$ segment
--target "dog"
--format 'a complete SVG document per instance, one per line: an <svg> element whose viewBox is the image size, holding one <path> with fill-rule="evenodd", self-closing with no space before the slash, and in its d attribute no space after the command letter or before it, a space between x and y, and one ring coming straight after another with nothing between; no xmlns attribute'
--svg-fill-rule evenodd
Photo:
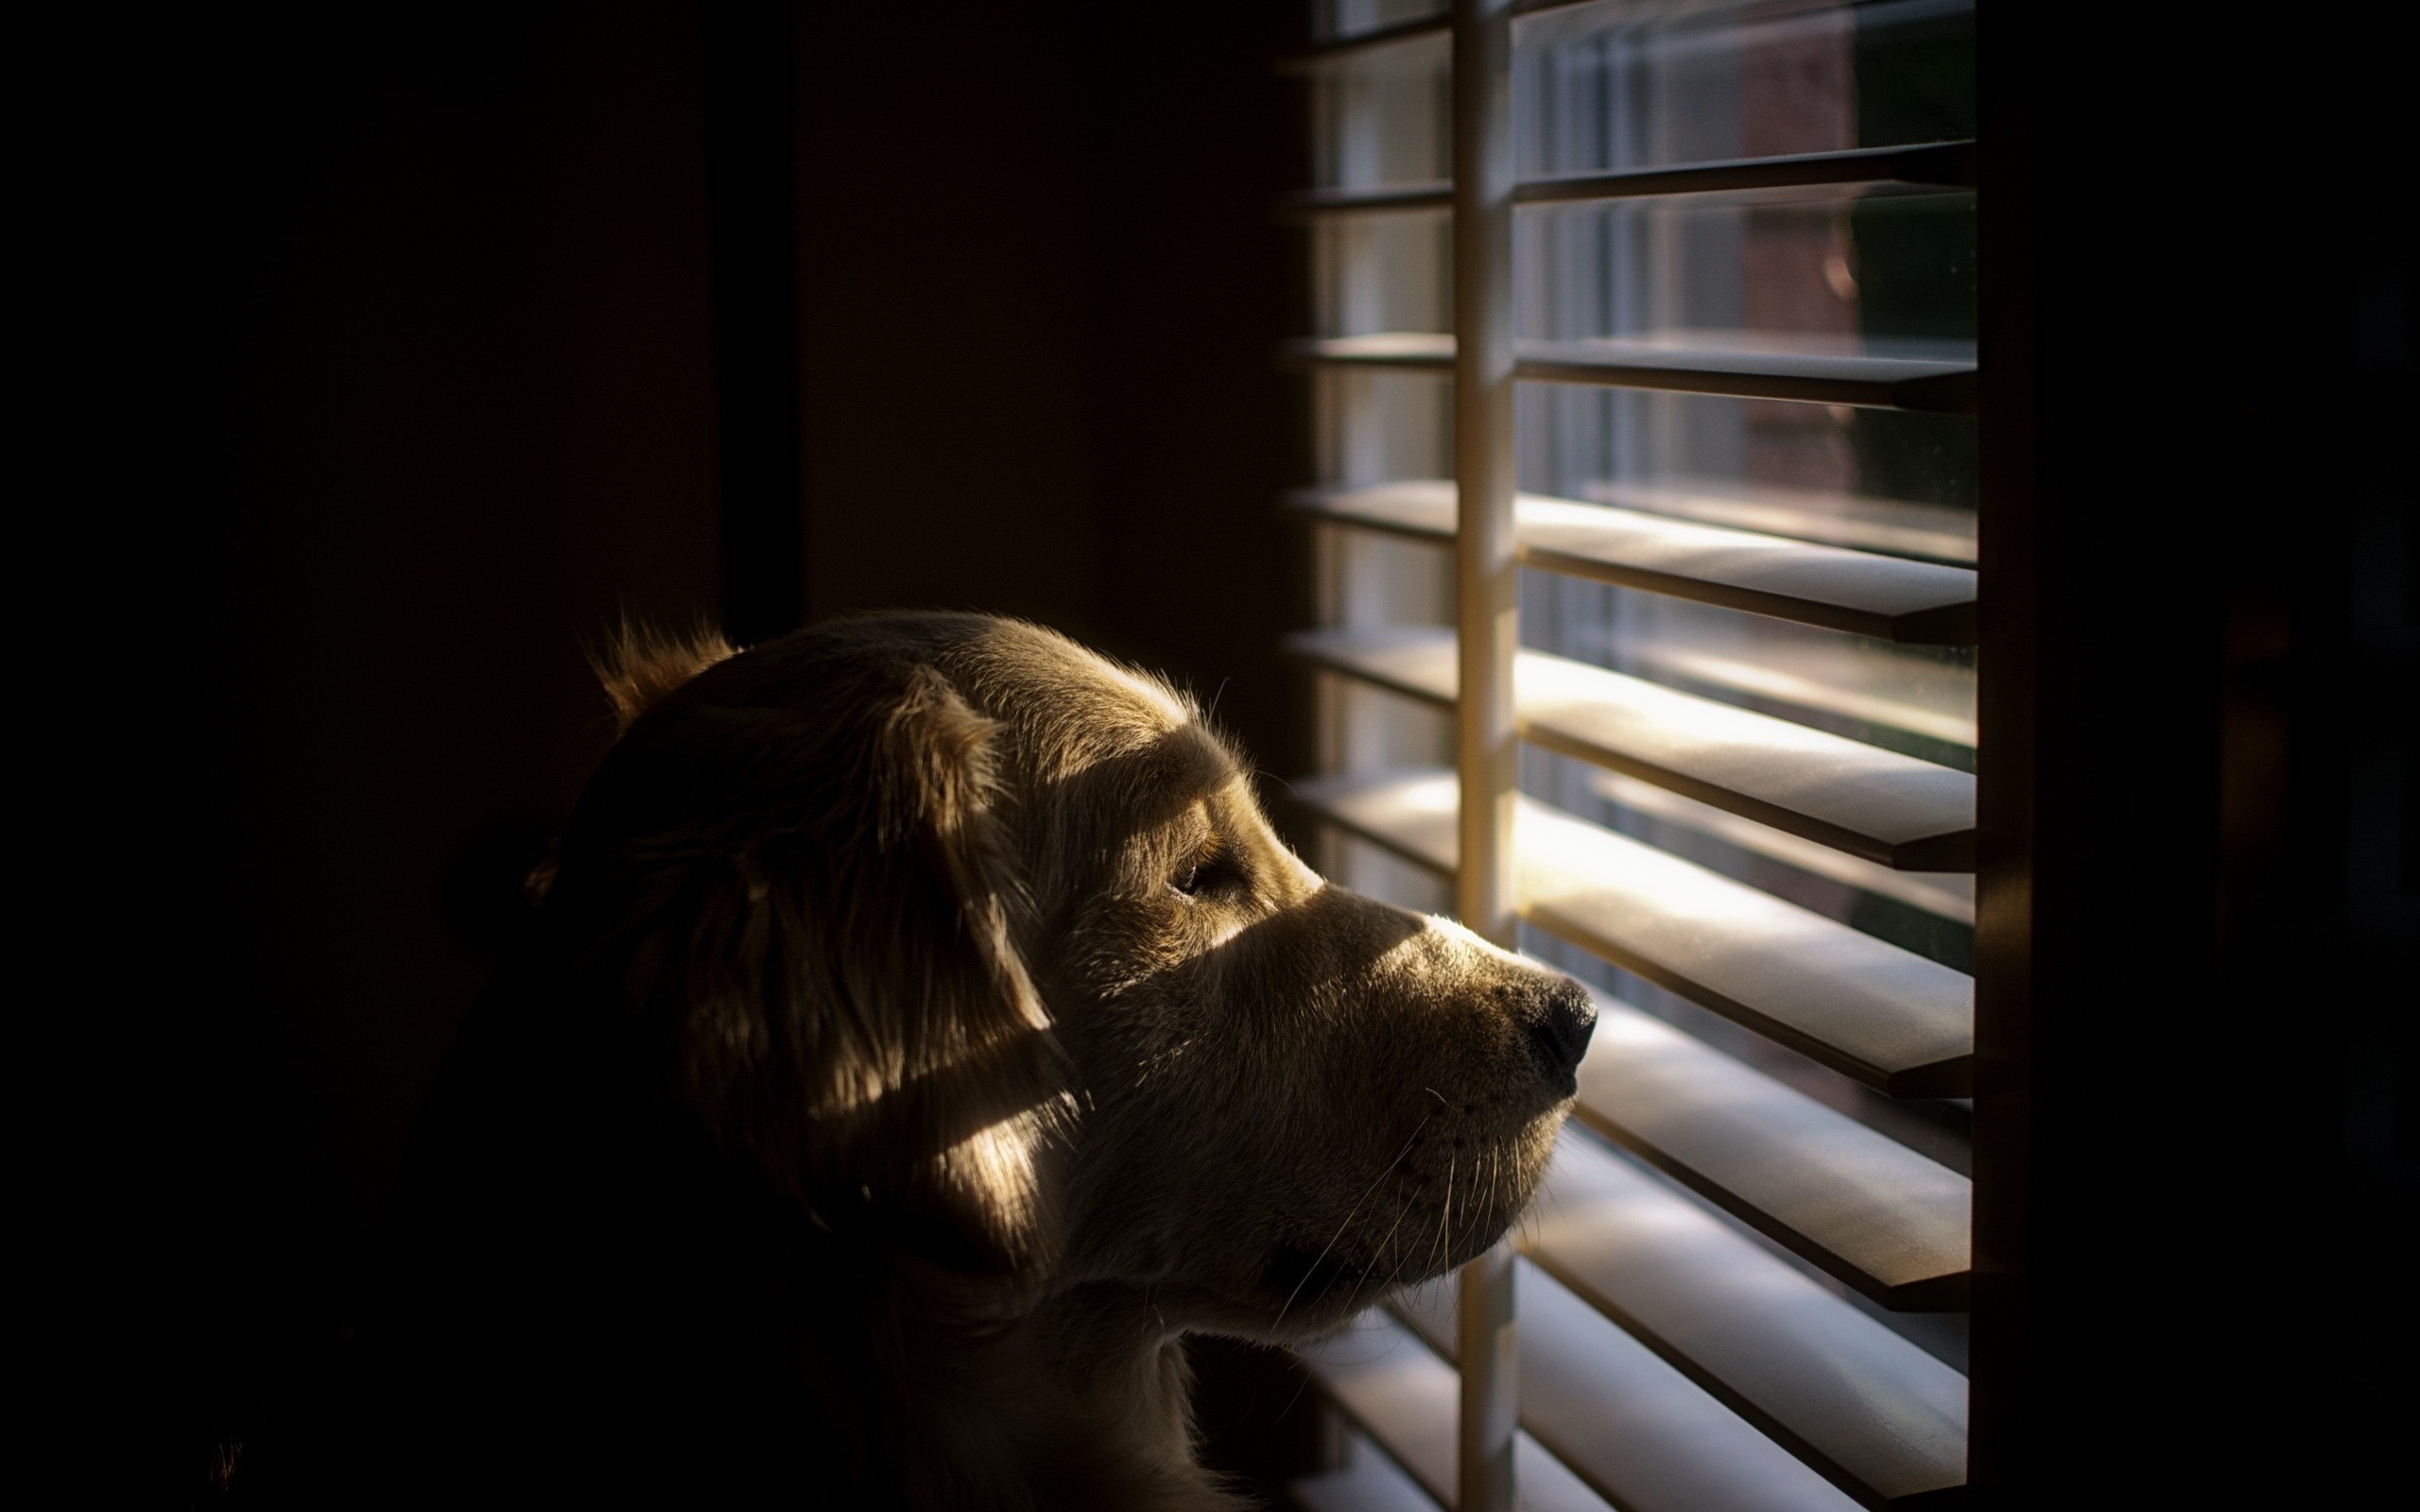
<svg viewBox="0 0 2420 1512"><path fill-rule="evenodd" d="M1283 1344L1331 1331L1395 1288L1440 1275L1487 1250L1517 1217L1542 1177L1595 1016L1582 989L1466 932L1329 885L1285 847L1258 807L1244 760L1169 686L1028 624L972 614L897 613L826 623L735 654L719 641L627 638L602 671L623 727L563 830L545 895L468 1024L414 1137L385 1306L365 1333L370 1432L354 1499L422 1506L475 1499L701 1506L1212 1509L1243 1504L1194 1462L1182 1339L1194 1331Z"/></svg>

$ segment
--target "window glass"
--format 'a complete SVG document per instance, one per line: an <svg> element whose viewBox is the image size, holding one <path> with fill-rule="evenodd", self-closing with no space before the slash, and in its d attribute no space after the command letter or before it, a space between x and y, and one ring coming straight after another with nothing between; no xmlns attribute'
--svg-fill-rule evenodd
<svg viewBox="0 0 2420 1512"><path fill-rule="evenodd" d="M1449 131L1450 43L1443 31L1331 58L1319 65L1320 87L1313 113L1313 183L1322 187L1363 188L1440 181L1450 178L1451 149Z"/></svg>
<svg viewBox="0 0 2420 1512"><path fill-rule="evenodd" d="M1524 177L1591 172L1969 138L1974 126L1971 0L1879 0L1864 5L1783 0L1604 0L1540 15L1519 26L1515 78L1518 165Z"/></svg>

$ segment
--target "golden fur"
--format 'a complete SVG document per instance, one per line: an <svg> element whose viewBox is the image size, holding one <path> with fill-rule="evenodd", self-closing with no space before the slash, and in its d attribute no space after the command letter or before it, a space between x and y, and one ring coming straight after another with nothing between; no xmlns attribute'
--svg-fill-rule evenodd
<svg viewBox="0 0 2420 1512"><path fill-rule="evenodd" d="M393 1430L412 1439L372 1479L719 1503L943 1508L1218 1507L1235 1504L1193 1462L1181 1338L1193 1330L1280 1342L1333 1329L1392 1287L1438 1275L1491 1245L1530 1197L1566 1105L1590 1015L1580 989L1464 933L1326 885L1281 844L1256 806L1244 765L1183 696L1043 629L982 616L925 614L844 620L734 655L718 643L624 638L603 674L626 730L580 800L530 940L501 971L423 1128L384 1352Z"/></svg>

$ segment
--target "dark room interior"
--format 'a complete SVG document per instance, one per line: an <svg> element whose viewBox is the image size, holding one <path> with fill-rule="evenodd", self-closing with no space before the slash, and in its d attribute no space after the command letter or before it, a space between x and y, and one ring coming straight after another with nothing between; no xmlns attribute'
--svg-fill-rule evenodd
<svg viewBox="0 0 2420 1512"><path fill-rule="evenodd" d="M1268 209L1293 165L1281 82L1265 69L1289 20L1239 7L1185 21L1113 8L888 11L747 6L408 6L152 20L174 121L152 232L177 244L175 343L155 381L180 392L137 470L178 504L141 506L141 539L117 541L182 730L177 850L190 858L175 940L123 964L191 1008L147 1022L145 1124L184 1132L151 1155L140 1228L186 1258L139 1306L148 1486L171 1487L339 1349L347 1296L427 1085L520 905L519 886L613 733L588 659L620 624L723 626L742 641L808 617L882 607L976 608L1039 620L1188 683L1272 770L1303 766L1299 689L1277 669L1276 637L1303 617L1295 537L1271 502L1301 472L1288 380L1270 356L1288 328L1289 249ZM802 301L761 249L795 245Z"/></svg>
<svg viewBox="0 0 2420 1512"><path fill-rule="evenodd" d="M277 1457L324 1426L417 1115L490 971L533 908L526 886L617 732L596 663L623 627L719 630L740 645L869 609L973 610L1033 620L1186 688L1250 756L1277 828L1306 858L1334 854L1284 783L1332 765L1321 692L1282 641L1325 617L1314 535L1281 501L1322 477L1309 373L1279 353L1316 323L1299 228L1277 211L1315 152L1300 77L1271 63L1313 40L1304 3L1177 7L1068 0L1019 7L375 1L345 8L138 11L60 34L67 83L36 152L67 228L31 301L43 344L28 427L64 460L23 510L20 565L47 609L30 732L48 732L22 949L74 962L18 990L40 1027L22 1056L58 1327L79 1503L168 1508L289 1504ZM2374 17L2270 54L2262 22L2133 20L2093 39L1976 0L1981 212L1981 722L2032 741L1982 780L1972 1178L2029 1194L1975 1222L1973 1482L1866 1506L2345 1505L2409 1465L2413 965L2420 892L2409 148L2398 49ZM1275 1350L1209 1339L1194 1352L1202 1457L1273 1506L1288 1481L1335 1467L1341 1427L1302 1366Z"/></svg>

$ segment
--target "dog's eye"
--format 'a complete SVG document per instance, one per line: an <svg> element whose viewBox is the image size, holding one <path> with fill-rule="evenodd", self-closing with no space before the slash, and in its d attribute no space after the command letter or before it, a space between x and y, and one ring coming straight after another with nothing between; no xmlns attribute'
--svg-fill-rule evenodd
<svg viewBox="0 0 2420 1512"><path fill-rule="evenodd" d="M1176 892L1190 897L1215 890L1229 869L1221 857L1214 851L1189 860L1180 867L1169 882L1169 886Z"/></svg>

